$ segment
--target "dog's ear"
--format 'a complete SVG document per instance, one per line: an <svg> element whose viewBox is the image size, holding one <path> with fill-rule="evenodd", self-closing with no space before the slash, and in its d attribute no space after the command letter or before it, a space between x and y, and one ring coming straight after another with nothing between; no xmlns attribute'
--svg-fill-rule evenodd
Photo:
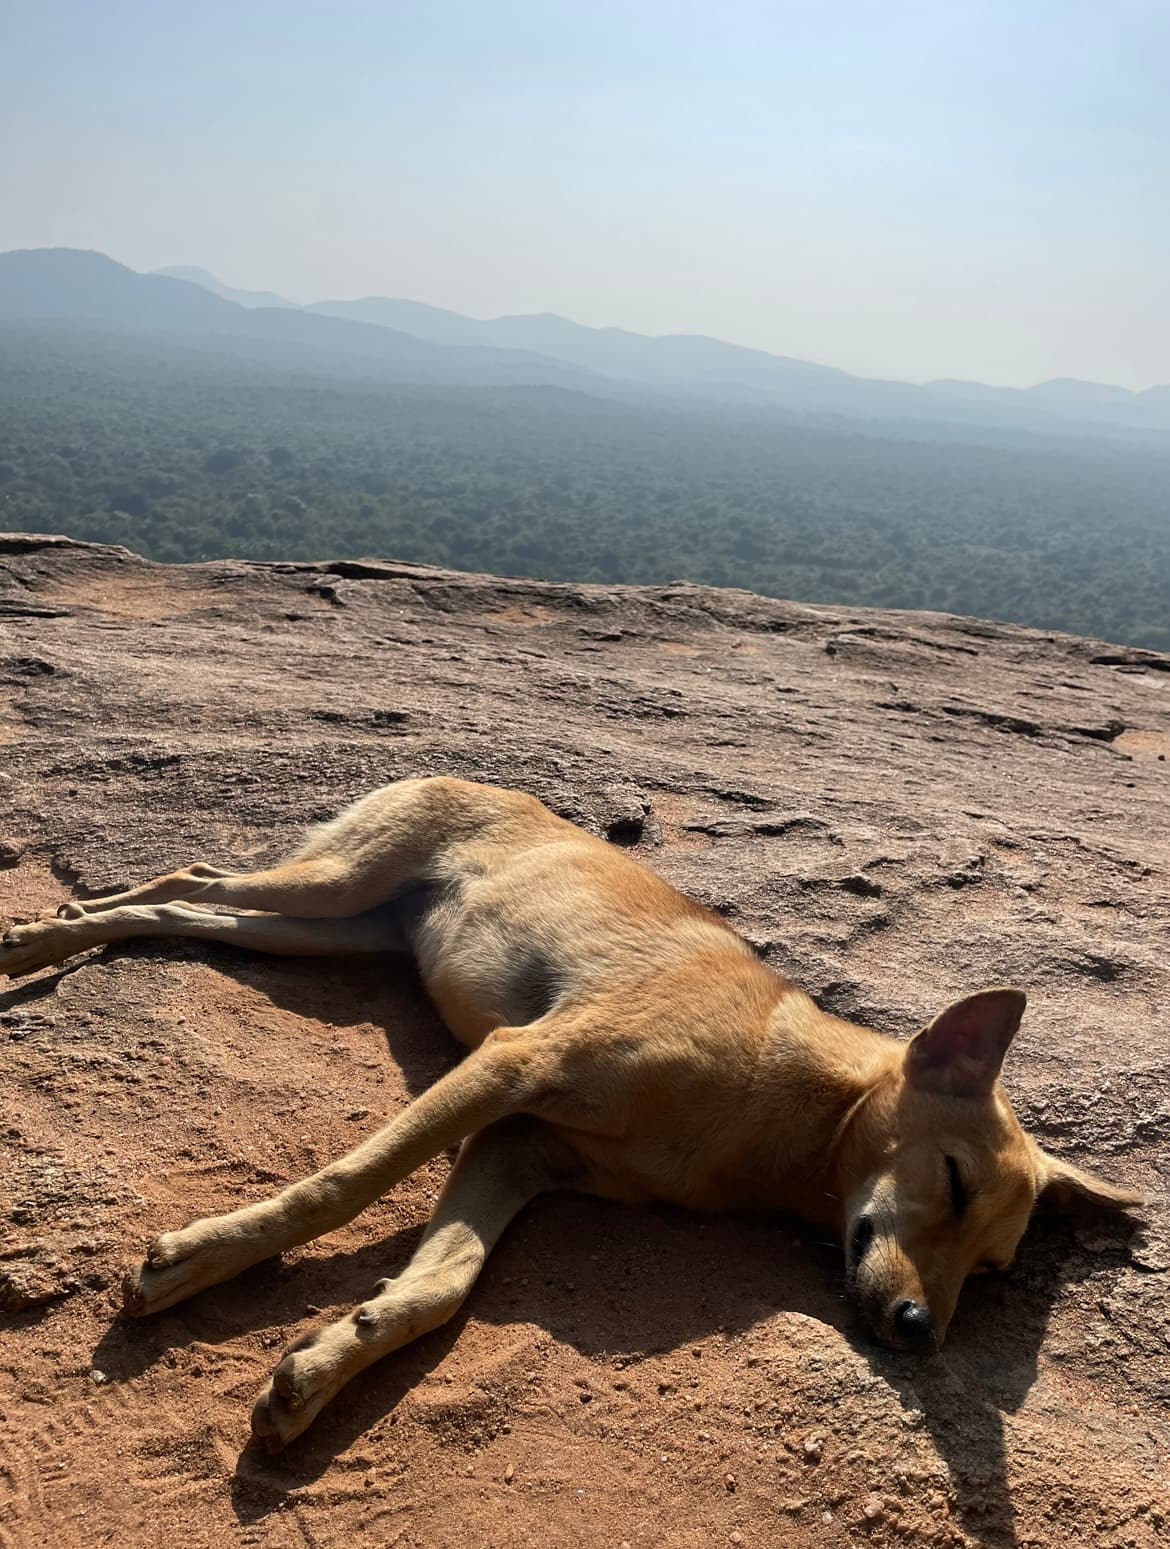
<svg viewBox="0 0 1170 1549"><path fill-rule="evenodd" d="M1005 1054L1019 1026L1027 1002L1023 992L1013 988L992 988L975 993L952 1004L935 1018L910 1041L905 1056L906 1079L922 1089L945 1095L976 1097L989 1094L998 1076Z"/></svg>
<svg viewBox="0 0 1170 1549"><path fill-rule="evenodd" d="M1082 1207L1116 1210L1140 1208L1147 1203L1146 1195L1113 1185L1037 1148L1038 1171L1037 1202L1040 1206L1066 1210Z"/></svg>

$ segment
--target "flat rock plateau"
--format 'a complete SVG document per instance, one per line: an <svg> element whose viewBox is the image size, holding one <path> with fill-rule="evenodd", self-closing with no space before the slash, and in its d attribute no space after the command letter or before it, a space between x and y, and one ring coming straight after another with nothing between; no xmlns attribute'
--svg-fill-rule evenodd
<svg viewBox="0 0 1170 1549"><path fill-rule="evenodd" d="M354 1145L454 1062L456 1049L397 962L268 960L194 942L129 944L0 987L0 1546L500 1546L917 1545L1140 1547L1170 1541L1170 1238L1164 1201L1170 1173L1170 657L970 619L792 605L723 590L546 585L377 562L152 565L125 551L42 536L0 536L0 912L4 923L201 858L231 867L278 858L306 826L393 777L441 772L524 787L714 908L827 1008L903 1037L964 990L1013 981L1031 996L1005 1078L1024 1123L1053 1151L1156 1196L1138 1221L1037 1217L1011 1272L970 1283L943 1353L925 1362L874 1348L844 1301L841 1250L791 1221L717 1217L550 1195L514 1223L456 1321L366 1373L278 1460L247 1444L250 1404L286 1344L321 1314L345 1311L406 1262L449 1163L441 1158L336 1234L150 1320L119 1315L120 1271L156 1232L264 1195Z"/></svg>

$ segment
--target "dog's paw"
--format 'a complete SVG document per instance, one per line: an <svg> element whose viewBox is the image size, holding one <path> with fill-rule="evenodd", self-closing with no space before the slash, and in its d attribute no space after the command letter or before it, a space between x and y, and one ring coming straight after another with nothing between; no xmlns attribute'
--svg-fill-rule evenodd
<svg viewBox="0 0 1170 1549"><path fill-rule="evenodd" d="M349 1373L341 1362L330 1362L327 1354L310 1346L292 1350L281 1362L254 1405L251 1422L253 1435L271 1454L276 1454L305 1431L348 1379Z"/></svg>
<svg viewBox="0 0 1170 1549"><path fill-rule="evenodd" d="M12 926L0 939L0 976L18 977L55 964L83 949L81 945L72 943L66 930L57 922L36 921Z"/></svg>
<svg viewBox="0 0 1170 1549"><path fill-rule="evenodd" d="M300 1435L310 1421L304 1417L302 1410L293 1411L275 1390L271 1380L260 1393L253 1407L251 1418L252 1437L272 1456L279 1454L287 1444Z"/></svg>
<svg viewBox="0 0 1170 1549"><path fill-rule="evenodd" d="M130 1316L142 1317L168 1309L207 1288L230 1278L255 1260L249 1255L236 1253L217 1235L206 1230L199 1221L182 1230L163 1234L150 1245L143 1263L127 1270L123 1280L123 1307Z"/></svg>

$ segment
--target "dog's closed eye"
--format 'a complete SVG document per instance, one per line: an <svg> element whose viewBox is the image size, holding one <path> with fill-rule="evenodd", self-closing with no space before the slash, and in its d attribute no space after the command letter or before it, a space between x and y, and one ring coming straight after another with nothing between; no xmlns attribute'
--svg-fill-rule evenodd
<svg viewBox="0 0 1170 1549"><path fill-rule="evenodd" d="M956 1219L962 1219L967 1209L968 1203L968 1191L964 1184L957 1164L954 1158L948 1155L944 1158L947 1172L952 1211Z"/></svg>
<svg viewBox="0 0 1170 1549"><path fill-rule="evenodd" d="M849 1245L848 1260L850 1270L856 1272L874 1240L875 1230L872 1220L864 1216L859 1218L854 1228Z"/></svg>

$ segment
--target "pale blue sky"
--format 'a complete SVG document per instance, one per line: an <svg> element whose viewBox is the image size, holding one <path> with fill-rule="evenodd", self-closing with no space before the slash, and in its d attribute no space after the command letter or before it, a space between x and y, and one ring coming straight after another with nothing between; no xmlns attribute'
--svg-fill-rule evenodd
<svg viewBox="0 0 1170 1549"><path fill-rule="evenodd" d="M954 375L1016 385L1065 374L1140 386L1170 379L1170 10L1166 0L871 0L573 3L550 0L341 0L318 4L212 0L0 0L0 247L60 244L95 247L137 268L200 263L229 283L310 298L402 295L478 315L544 310L647 332L703 332L869 374L913 378Z"/></svg>

